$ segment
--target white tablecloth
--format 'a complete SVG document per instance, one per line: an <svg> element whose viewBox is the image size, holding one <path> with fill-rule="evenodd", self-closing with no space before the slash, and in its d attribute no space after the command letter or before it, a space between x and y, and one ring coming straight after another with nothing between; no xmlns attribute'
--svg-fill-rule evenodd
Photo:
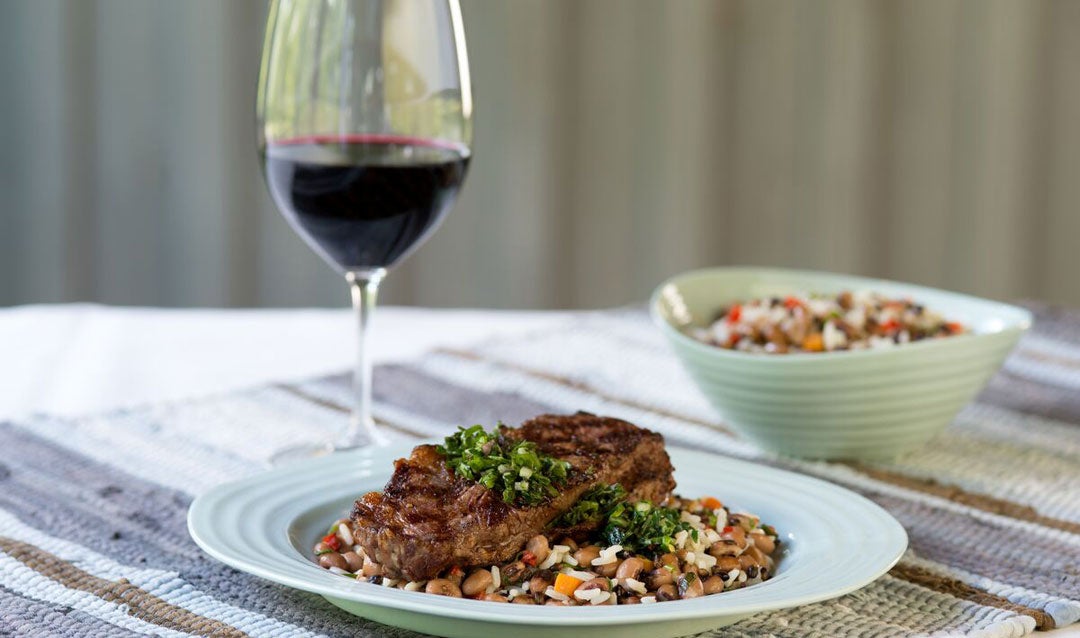
<svg viewBox="0 0 1080 638"><path fill-rule="evenodd" d="M229 391L273 381L297 379L351 368L355 355L355 326L351 310L308 309L298 310L176 310L79 305L29 306L0 310L0 420L38 412L71 415L99 412L113 408ZM559 318L560 313L439 310L388 307L377 310L373 327L373 356L377 362L406 359L438 345L462 345L493 335L535 329Z"/></svg>

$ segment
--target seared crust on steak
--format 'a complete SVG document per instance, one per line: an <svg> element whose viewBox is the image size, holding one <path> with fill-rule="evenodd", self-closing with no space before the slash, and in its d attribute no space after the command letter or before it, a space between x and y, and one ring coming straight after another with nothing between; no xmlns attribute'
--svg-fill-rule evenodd
<svg viewBox="0 0 1080 638"><path fill-rule="evenodd" d="M582 533L590 530L579 526L571 530L548 530L546 526L575 503L584 492L595 485L620 483L634 500L664 501L675 487L670 460L664 448L663 436L621 420L580 412L573 415L541 415L513 429L500 425L502 434L512 441L525 440L535 442L540 452L570 462L567 483L559 488L559 496L537 506L519 506L505 503L500 495L474 482L454 475L434 445L419 445L408 459L395 460L395 470L383 492L370 492L355 503L352 516L356 541L388 576L412 581L431 579L450 567L499 564L512 560L530 537L540 534Z"/></svg>

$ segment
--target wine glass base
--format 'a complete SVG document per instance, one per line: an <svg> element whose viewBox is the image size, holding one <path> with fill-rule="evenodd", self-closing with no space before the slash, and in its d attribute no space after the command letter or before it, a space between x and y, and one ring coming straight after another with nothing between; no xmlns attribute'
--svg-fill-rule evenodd
<svg viewBox="0 0 1080 638"><path fill-rule="evenodd" d="M299 445L282 449L270 456L268 460L269 464L276 467L293 463L304 460L327 455L336 451L336 447L329 443L321 444Z"/></svg>

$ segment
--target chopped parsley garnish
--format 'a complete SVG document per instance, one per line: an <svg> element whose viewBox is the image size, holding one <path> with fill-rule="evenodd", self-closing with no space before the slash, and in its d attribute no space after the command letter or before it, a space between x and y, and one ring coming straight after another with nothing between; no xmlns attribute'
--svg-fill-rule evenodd
<svg viewBox="0 0 1080 638"><path fill-rule="evenodd" d="M675 537L678 532L684 530L696 541L699 532L688 523L681 520L681 514L678 509L653 505L648 501L639 501L635 503L624 502L617 505L608 516L607 524L602 532L602 537L607 545L621 545L625 550L633 552L672 552L675 548Z"/></svg>
<svg viewBox="0 0 1080 638"><path fill-rule="evenodd" d="M500 494L505 502L517 505L537 505L558 494L557 487L566 483L570 463L537 452L535 443L528 441L511 441L500 435L498 429L487 432L479 424L468 428L460 427L458 432L446 438L444 444L436 449L445 457L448 467L458 476L478 483Z"/></svg>
<svg viewBox="0 0 1080 638"><path fill-rule="evenodd" d="M599 484L587 490L571 508L549 524L549 526L558 528L571 527L588 522L604 522L614 509L626 499L627 493L619 483L609 485Z"/></svg>

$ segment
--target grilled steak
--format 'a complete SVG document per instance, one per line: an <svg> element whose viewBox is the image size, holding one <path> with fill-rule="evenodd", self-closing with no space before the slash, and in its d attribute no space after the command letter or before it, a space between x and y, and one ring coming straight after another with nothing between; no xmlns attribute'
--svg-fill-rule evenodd
<svg viewBox="0 0 1080 638"><path fill-rule="evenodd" d="M418 580L430 579L452 566L499 564L513 559L530 537L552 531L545 526L573 505L586 490L598 484L620 483L634 500L664 501L675 487L671 466L661 435L620 420L580 412L570 416L544 415L529 420L516 429L502 427L502 434L512 441L525 440L535 442L539 452L570 462L567 483L560 487L559 495L537 506L509 505L498 494L470 480L457 477L433 444L415 447L410 458L395 460L395 470L383 492L371 492L356 502L352 515L356 541L391 577Z"/></svg>

